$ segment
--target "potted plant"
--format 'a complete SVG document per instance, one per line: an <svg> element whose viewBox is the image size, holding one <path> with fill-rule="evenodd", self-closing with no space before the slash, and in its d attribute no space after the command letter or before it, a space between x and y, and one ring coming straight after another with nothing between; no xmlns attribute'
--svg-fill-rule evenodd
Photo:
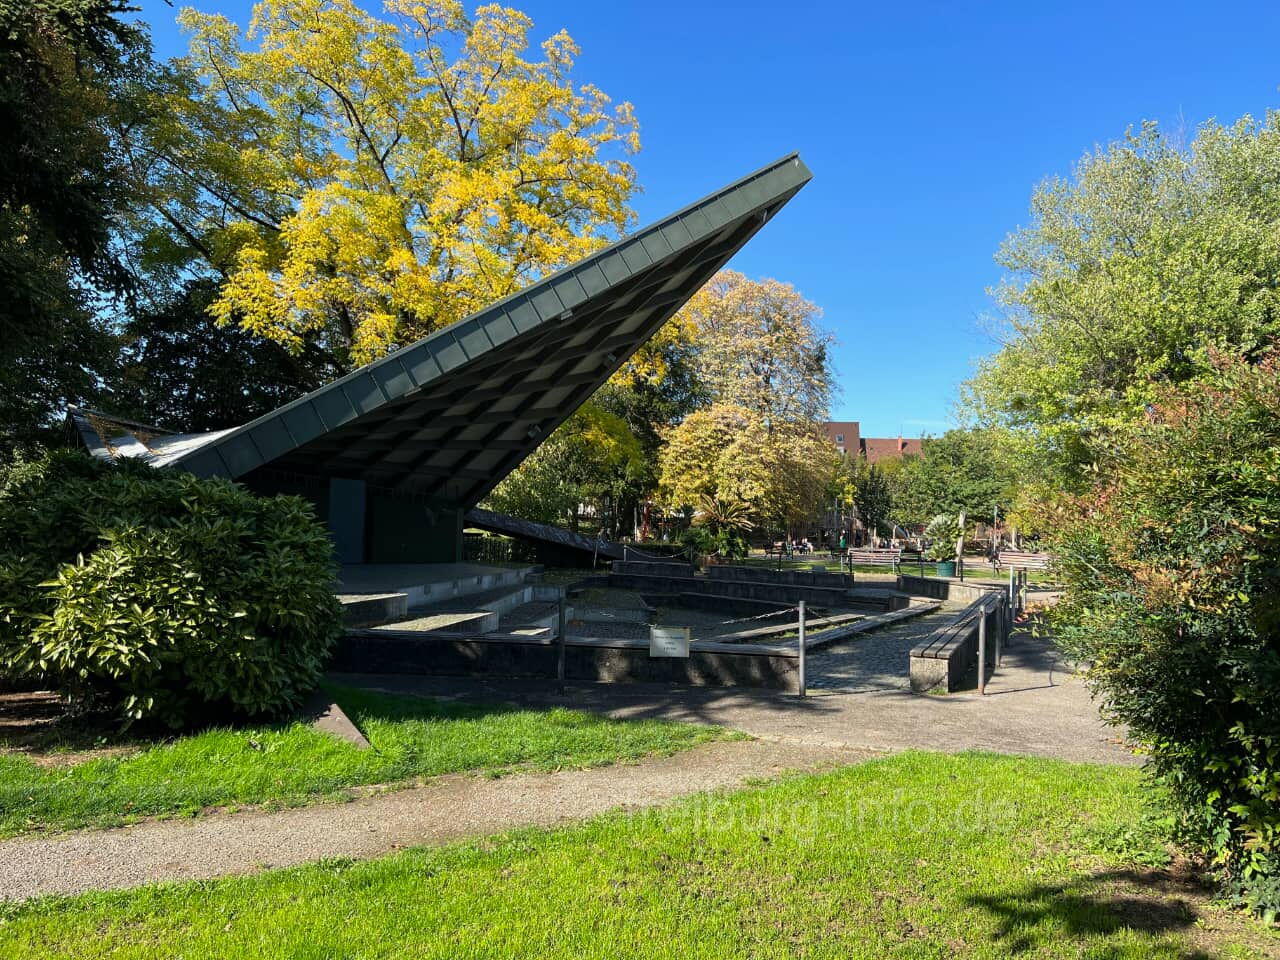
<svg viewBox="0 0 1280 960"><path fill-rule="evenodd" d="M699 539L709 557L714 556L726 562L745 559L749 553L749 545L745 535L755 527L749 517L749 507L741 501L726 501L704 495L693 518L690 533Z"/></svg>
<svg viewBox="0 0 1280 960"><path fill-rule="evenodd" d="M927 558L935 562L937 576L950 578L956 575L955 550L960 534L959 522L957 516L946 514L936 515L925 528L925 537L930 541L926 554Z"/></svg>

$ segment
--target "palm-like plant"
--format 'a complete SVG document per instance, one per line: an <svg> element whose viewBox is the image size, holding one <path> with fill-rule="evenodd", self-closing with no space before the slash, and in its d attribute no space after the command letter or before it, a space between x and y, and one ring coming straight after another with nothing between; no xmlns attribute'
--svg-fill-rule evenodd
<svg viewBox="0 0 1280 960"><path fill-rule="evenodd" d="M706 541L709 551L731 559L744 558L748 552L748 546L745 535L755 527L749 505L740 500L723 499L705 494L700 500L692 521L693 525L706 531L709 535Z"/></svg>

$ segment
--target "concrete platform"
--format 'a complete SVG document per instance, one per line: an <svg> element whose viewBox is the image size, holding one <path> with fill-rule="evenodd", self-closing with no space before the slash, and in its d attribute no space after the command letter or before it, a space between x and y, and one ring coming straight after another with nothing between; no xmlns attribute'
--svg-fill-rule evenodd
<svg viewBox="0 0 1280 960"><path fill-rule="evenodd" d="M339 595L404 593L411 608L487 591L502 587L523 584L537 568L533 566L517 567L501 567L461 563L441 563L437 564L374 564L344 565L339 572Z"/></svg>
<svg viewBox="0 0 1280 960"><path fill-rule="evenodd" d="M534 587L525 583L537 567L498 567L475 564L441 563L437 564L368 564L343 566L340 571L337 594L344 607L344 624L349 627L367 627L407 620L411 611L426 607L439 606L470 597L489 599L500 594L513 594L512 598L490 612L495 613L494 624L484 628L491 630L496 623L496 615L532 599ZM465 612L476 607L448 607L446 612Z"/></svg>

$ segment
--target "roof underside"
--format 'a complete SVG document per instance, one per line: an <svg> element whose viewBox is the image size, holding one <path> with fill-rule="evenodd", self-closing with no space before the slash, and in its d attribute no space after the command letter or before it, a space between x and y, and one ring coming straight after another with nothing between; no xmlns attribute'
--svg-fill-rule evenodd
<svg viewBox="0 0 1280 960"><path fill-rule="evenodd" d="M243 478L261 469L308 476L362 479L373 487L468 507L478 502L586 400L766 222L812 175L794 154L452 326L362 368L243 427L213 435L164 460L199 474Z"/></svg>

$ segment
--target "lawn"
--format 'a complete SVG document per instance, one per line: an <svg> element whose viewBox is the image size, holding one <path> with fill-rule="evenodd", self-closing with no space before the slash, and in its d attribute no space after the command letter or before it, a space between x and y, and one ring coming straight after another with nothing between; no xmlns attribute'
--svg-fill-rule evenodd
<svg viewBox="0 0 1280 960"><path fill-rule="evenodd" d="M912 753L633 815L607 815L567 829L521 831L464 845L410 851L371 862L332 862L249 877L37 901L0 910L0 955L10 958L330 958L601 957L829 958L1074 957L1119 958L1256 957L1271 955L1280 941L1250 922L1208 904L1197 887L1170 889L1150 867L1166 856L1144 813L1134 770L978 754L952 756Z"/></svg>
<svg viewBox="0 0 1280 960"><path fill-rule="evenodd" d="M192 814L208 807L296 804L344 796L354 786L395 782L459 771L497 772L517 767L544 769L590 766L677 751L730 734L718 729L656 720L621 721L564 709L545 711L448 703L332 687L328 689L370 741L372 748L364 751L299 722L270 726L214 729L160 743L138 745L113 755L109 743L79 762L60 762L57 750L42 752L42 764L19 752L0 753L0 837L40 829L114 825L147 816Z"/></svg>

